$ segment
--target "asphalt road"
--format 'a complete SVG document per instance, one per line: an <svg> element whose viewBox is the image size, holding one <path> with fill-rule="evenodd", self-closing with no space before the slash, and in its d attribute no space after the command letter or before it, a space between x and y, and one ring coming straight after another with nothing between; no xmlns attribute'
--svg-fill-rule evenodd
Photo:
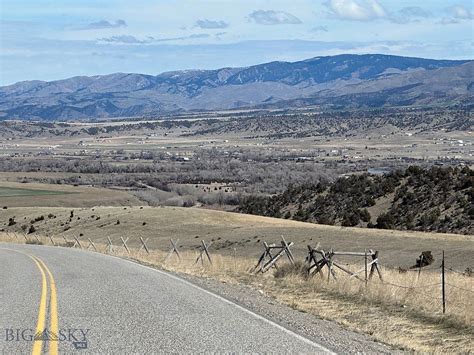
<svg viewBox="0 0 474 355"><path fill-rule="evenodd" d="M80 250L45 246L0 244L0 352L8 354L19 353L60 353L69 352L88 353L237 352L322 353L330 351L314 339L308 339L238 305L198 287L173 275L114 257Z"/></svg>

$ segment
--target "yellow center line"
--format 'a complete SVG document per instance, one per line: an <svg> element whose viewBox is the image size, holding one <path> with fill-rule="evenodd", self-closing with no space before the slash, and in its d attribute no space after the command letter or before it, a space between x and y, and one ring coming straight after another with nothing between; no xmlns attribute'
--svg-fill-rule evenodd
<svg viewBox="0 0 474 355"><path fill-rule="evenodd" d="M42 279L42 287L38 318L32 352L32 355L39 355L41 354L43 342L42 337L36 338L37 335L42 334L45 328L46 314L47 287L47 281L45 273L42 268L39 262L35 258L28 254L25 254L33 260L37 266L41 273Z"/></svg>
<svg viewBox="0 0 474 355"><path fill-rule="evenodd" d="M51 294L50 297L50 320L51 332L50 334L51 338L49 342L49 355L58 355L59 329L58 322L57 299L57 294L55 282L54 278L52 274L49 269L41 259L37 257L33 257L36 258L46 271L49 277Z"/></svg>
<svg viewBox="0 0 474 355"><path fill-rule="evenodd" d="M9 250L27 256L34 261L41 274L42 280L42 286L38 317L33 344L32 355L41 355L43 346L43 335L47 335L49 342L49 353L52 355L58 355L59 330L57 304L57 293L55 281L53 276L46 264L39 258L24 252L5 248L0 248L3 250ZM49 277L51 293L50 298L50 319L51 331L47 333L44 333L45 329L47 310L48 282L47 284L46 272Z"/></svg>

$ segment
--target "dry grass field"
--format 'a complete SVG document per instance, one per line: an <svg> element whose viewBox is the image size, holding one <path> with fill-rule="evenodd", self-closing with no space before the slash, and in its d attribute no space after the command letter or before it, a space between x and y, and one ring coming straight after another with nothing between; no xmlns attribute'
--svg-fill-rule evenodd
<svg viewBox="0 0 474 355"><path fill-rule="evenodd" d="M386 267L382 268L384 283L375 278L368 282L368 286L356 279L351 279L340 274L337 280L326 281L326 275L321 279L317 274L309 279L280 263L280 271L286 268L287 272L259 274L249 272L255 261L251 258L243 256L220 255L212 253L213 263L195 264L197 251L181 251L181 261L175 255L167 259L165 251L153 250L148 254L135 248L130 248L130 254L117 246L112 250L107 250L106 244L96 242L95 246L99 252L106 252L123 257L130 258L149 265L171 271L202 277L209 277L230 284L245 284L265 294L280 303L285 304L301 312L308 312L322 318L332 320L350 329L367 334L375 340L384 342L405 350L435 353L469 353L474 351L473 337L474 333L474 306L473 299L474 287L473 278L447 271L447 311L445 316L441 312L440 289L440 275L438 270L423 271L419 277L416 272L401 273ZM16 238L11 234L0 233L0 242L8 242L25 243L25 238ZM29 236L29 242L36 243L50 244L49 238ZM346 266L353 269L360 268L360 264ZM56 239L56 243L65 246L64 240Z"/></svg>
<svg viewBox="0 0 474 355"><path fill-rule="evenodd" d="M435 264L439 266L441 253L445 249L447 266L463 271L468 267L473 267L474 253L474 236L355 228L320 225L280 219L194 208L129 206L125 207L110 207L71 208L47 207L29 207L0 209L0 230L21 232L33 223L36 233L43 235L89 238L98 242L105 242L108 236L117 243L123 237L129 237L131 246L138 246L138 236L149 238L149 244L153 249L167 250L170 238L180 240L179 245L186 250L192 250L198 247L201 239L212 242L212 252L224 255L235 254L255 258L262 252L262 242L279 243L282 235L288 240L295 243L293 249L297 258L301 260L305 257L308 245L316 246L319 241L321 248L348 251L362 251L366 249L379 250L382 265L398 268L412 266L422 251L431 250L435 258ZM11 217L16 224L8 226Z"/></svg>

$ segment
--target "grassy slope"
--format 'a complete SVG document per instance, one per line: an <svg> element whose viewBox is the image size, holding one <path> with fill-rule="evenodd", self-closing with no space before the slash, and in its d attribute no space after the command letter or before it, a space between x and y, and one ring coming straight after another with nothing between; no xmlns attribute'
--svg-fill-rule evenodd
<svg viewBox="0 0 474 355"><path fill-rule="evenodd" d="M281 235L295 243L294 251L297 258L303 260L308 244L315 246L319 241L322 248L349 251L363 251L365 248L379 250L382 264L393 267L413 265L422 250L432 250L438 266L442 250L446 251L447 265L456 269L463 270L467 267L473 267L474 253L474 237L461 235L352 228L346 228L314 224L257 216L191 208L159 208L134 206L128 207L64 208L48 207L9 208L0 210L0 228L9 231L21 231L21 225L29 225L31 220L43 215L45 219L34 224L38 234L72 237L83 234L82 239L89 238L98 241L105 241L108 235L118 244L119 237L130 237L130 245L138 245L138 236L150 238L149 245L154 248L164 250L169 248L169 238L180 239L180 245L186 250L196 248L201 239L215 242L211 248L213 253L230 254L235 251L237 255L255 257L262 252L262 241L279 243ZM8 227L8 220L13 217L18 224ZM48 213L55 216L48 219ZM70 220L71 209L74 217Z"/></svg>

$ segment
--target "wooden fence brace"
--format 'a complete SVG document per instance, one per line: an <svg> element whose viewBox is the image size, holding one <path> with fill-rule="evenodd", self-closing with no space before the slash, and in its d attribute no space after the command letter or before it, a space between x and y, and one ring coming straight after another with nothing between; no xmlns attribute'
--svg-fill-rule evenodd
<svg viewBox="0 0 474 355"><path fill-rule="evenodd" d="M269 270L271 267L278 268L276 263L285 253L288 258L290 262L294 265L294 258L289 247L293 246L293 242L287 243L283 236L281 236L282 240L279 247L274 244L268 245L265 241L263 244L265 249L259 258L257 264L249 272L261 272L263 273ZM277 250L276 254L272 254L273 249Z"/></svg>
<svg viewBox="0 0 474 355"><path fill-rule="evenodd" d="M378 251L374 251L370 250L369 251L374 262L372 263L371 268L369 275L369 279L371 279L373 275L374 271L377 271L379 277L383 282L383 278L381 273L378 267L378 262L376 262L374 261L378 259Z"/></svg>
<svg viewBox="0 0 474 355"><path fill-rule="evenodd" d="M144 241L142 237L140 235L139 240L140 238L141 245L138 251L139 254L142 249L144 249L147 253L148 255L149 253L149 251L147 246L146 243L149 239L148 237L145 241Z"/></svg>
<svg viewBox="0 0 474 355"><path fill-rule="evenodd" d="M106 252L109 252L107 251L113 252L113 244L111 239L108 235L107 237L108 243L106 247Z"/></svg>
<svg viewBox="0 0 474 355"><path fill-rule="evenodd" d="M204 240L201 240L200 253L195 262L196 265L200 259L203 266L204 262L204 258L203 255L206 254L207 258L211 265L212 265L212 262L208 249L212 244L212 242L211 241L207 246Z"/></svg>
<svg viewBox="0 0 474 355"><path fill-rule="evenodd" d="M333 255L337 255L354 256L363 256L366 254L363 252L341 252L333 251Z"/></svg>
<svg viewBox="0 0 474 355"><path fill-rule="evenodd" d="M273 254L272 256L271 250L274 246L274 244L269 245L265 242L264 241L264 246L266 250L262 255L264 257L262 258L261 259L262 262L260 266L260 271L263 272L263 267L265 264L265 258L268 256L270 260L273 259ZM274 266L275 268L279 268L278 267L275 262Z"/></svg>
<svg viewBox="0 0 474 355"><path fill-rule="evenodd" d="M74 236L73 237L75 240L75 242L73 246L74 248L77 244L78 245L80 249L84 249L83 248L78 238Z"/></svg>
<svg viewBox="0 0 474 355"><path fill-rule="evenodd" d="M336 267L350 275L352 276L350 277L354 277L362 281L365 281L361 278L355 273L345 268L338 264L334 261L332 261L332 265L336 266Z"/></svg>
<svg viewBox="0 0 474 355"><path fill-rule="evenodd" d="M170 239L171 247L166 257L165 258L165 263L173 254L173 253L177 255L179 262L181 259L181 257L178 248L179 239L178 238L175 242L173 239Z"/></svg>
<svg viewBox="0 0 474 355"><path fill-rule="evenodd" d="M308 249L308 253L309 252L305 259L305 263L307 263L309 267L310 266L312 261L314 261L315 258L316 260L316 257L313 258L312 248L313 249L310 245L307 245ZM314 249L317 250L319 248L320 244L320 242L319 241Z"/></svg>
<svg viewBox="0 0 474 355"><path fill-rule="evenodd" d="M262 272L266 272L269 268L273 266L280 257L285 253L291 262L294 264L290 258L288 251L291 246L293 246L293 242L287 243L282 241L282 246L275 256L264 265L262 269Z"/></svg>
<svg viewBox="0 0 474 355"><path fill-rule="evenodd" d="M378 251L374 252L370 250L365 249L363 253L359 252L337 252L331 249L327 253L323 250L317 250L318 245L315 249L308 245L308 254L307 258L308 266L307 268L308 276L318 271L322 277L322 269L326 266L328 270L328 282L331 276L336 279L336 274L334 268L337 268L350 275L350 278L354 277L366 283L372 276L376 270L380 278L382 281L382 275L378 265ZM354 272L344 267L333 259L338 255L355 256L364 256L364 267L361 269ZM358 274L365 271L365 276L363 280ZM321 260L317 260L316 254L319 254L322 258ZM372 261L368 263L368 255L372 256ZM368 266L371 266L370 275L368 275Z"/></svg>
<svg viewBox="0 0 474 355"><path fill-rule="evenodd" d="M367 289L368 283L368 264L367 255L367 251L365 248L364 253L364 262L365 268L364 266L365 275L365 279L364 277L365 282L365 286Z"/></svg>
<svg viewBox="0 0 474 355"><path fill-rule="evenodd" d="M23 235L26 241L27 242L28 242L28 238L26 233Z"/></svg>
<svg viewBox="0 0 474 355"><path fill-rule="evenodd" d="M309 245L307 245L309 252L307 259L308 266L307 269L308 275L310 275L313 273L315 269L319 272L320 276L323 277L322 271L319 267L320 262L325 260L318 261L316 255L314 254L317 254L317 250L320 244L319 245L319 241L317 245L314 249Z"/></svg>
<svg viewBox="0 0 474 355"><path fill-rule="evenodd" d="M270 250L270 248L266 242L264 240L263 244L265 249L261 256L259 258L257 263L254 268L251 269L250 272L254 272L256 270L260 267L260 271L259 269L260 272L263 266L264 262L264 261L267 256L269 256L271 260L272 256Z"/></svg>
<svg viewBox="0 0 474 355"><path fill-rule="evenodd" d="M89 242L89 244L87 248L87 250L89 250L91 246L92 246L95 251L97 251L97 248L96 247L90 238L87 238Z"/></svg>
<svg viewBox="0 0 474 355"><path fill-rule="evenodd" d="M41 244L41 242L37 235L35 234L33 234L33 235L39 244L40 242Z"/></svg>
<svg viewBox="0 0 474 355"><path fill-rule="evenodd" d="M207 247L204 241L204 240L201 241L205 252L210 263L212 264L212 262L208 249L208 245Z"/></svg>
<svg viewBox="0 0 474 355"><path fill-rule="evenodd" d="M237 268L236 261L236 249L234 246L233 250L233 254L234 266L234 270L238 269Z"/></svg>
<svg viewBox="0 0 474 355"><path fill-rule="evenodd" d="M334 255L333 249L328 252L328 260L327 264L328 268L328 278L327 280L329 284L330 278L331 274L335 280L336 279L336 275L334 270L333 267L334 263L332 259Z"/></svg>
<svg viewBox="0 0 474 355"><path fill-rule="evenodd" d="M62 236L65 242L65 247L68 247L69 242L68 241L64 235Z"/></svg>
<svg viewBox="0 0 474 355"><path fill-rule="evenodd" d="M282 241L282 245L284 248L286 254L292 265L295 265L294 258L290 249L290 245L288 244L283 236L283 234L281 237Z"/></svg>
<svg viewBox="0 0 474 355"><path fill-rule="evenodd" d="M128 236L124 241L123 237L120 237L120 238L122 242L122 247L126 249L125 250L129 253L127 254L130 254L130 251L126 243L128 242L129 238Z"/></svg>
<svg viewBox="0 0 474 355"><path fill-rule="evenodd" d="M446 302L445 283L445 253L443 249L442 254L442 262L441 266L442 280L442 309L444 315L446 311Z"/></svg>
<svg viewBox="0 0 474 355"><path fill-rule="evenodd" d="M319 250L314 249L309 246L307 247L311 250L310 252L315 262L312 266L311 263L308 268L308 273L311 274L314 272L317 272L320 274L321 278L323 278L322 269L325 265L329 268L328 264L329 262L328 253L326 253L323 249ZM322 259L318 261L317 260L314 254L315 253L321 255ZM313 270L314 267L314 271Z"/></svg>
<svg viewBox="0 0 474 355"><path fill-rule="evenodd" d="M53 246L56 246L56 243L54 241L52 236L50 234L49 238Z"/></svg>

